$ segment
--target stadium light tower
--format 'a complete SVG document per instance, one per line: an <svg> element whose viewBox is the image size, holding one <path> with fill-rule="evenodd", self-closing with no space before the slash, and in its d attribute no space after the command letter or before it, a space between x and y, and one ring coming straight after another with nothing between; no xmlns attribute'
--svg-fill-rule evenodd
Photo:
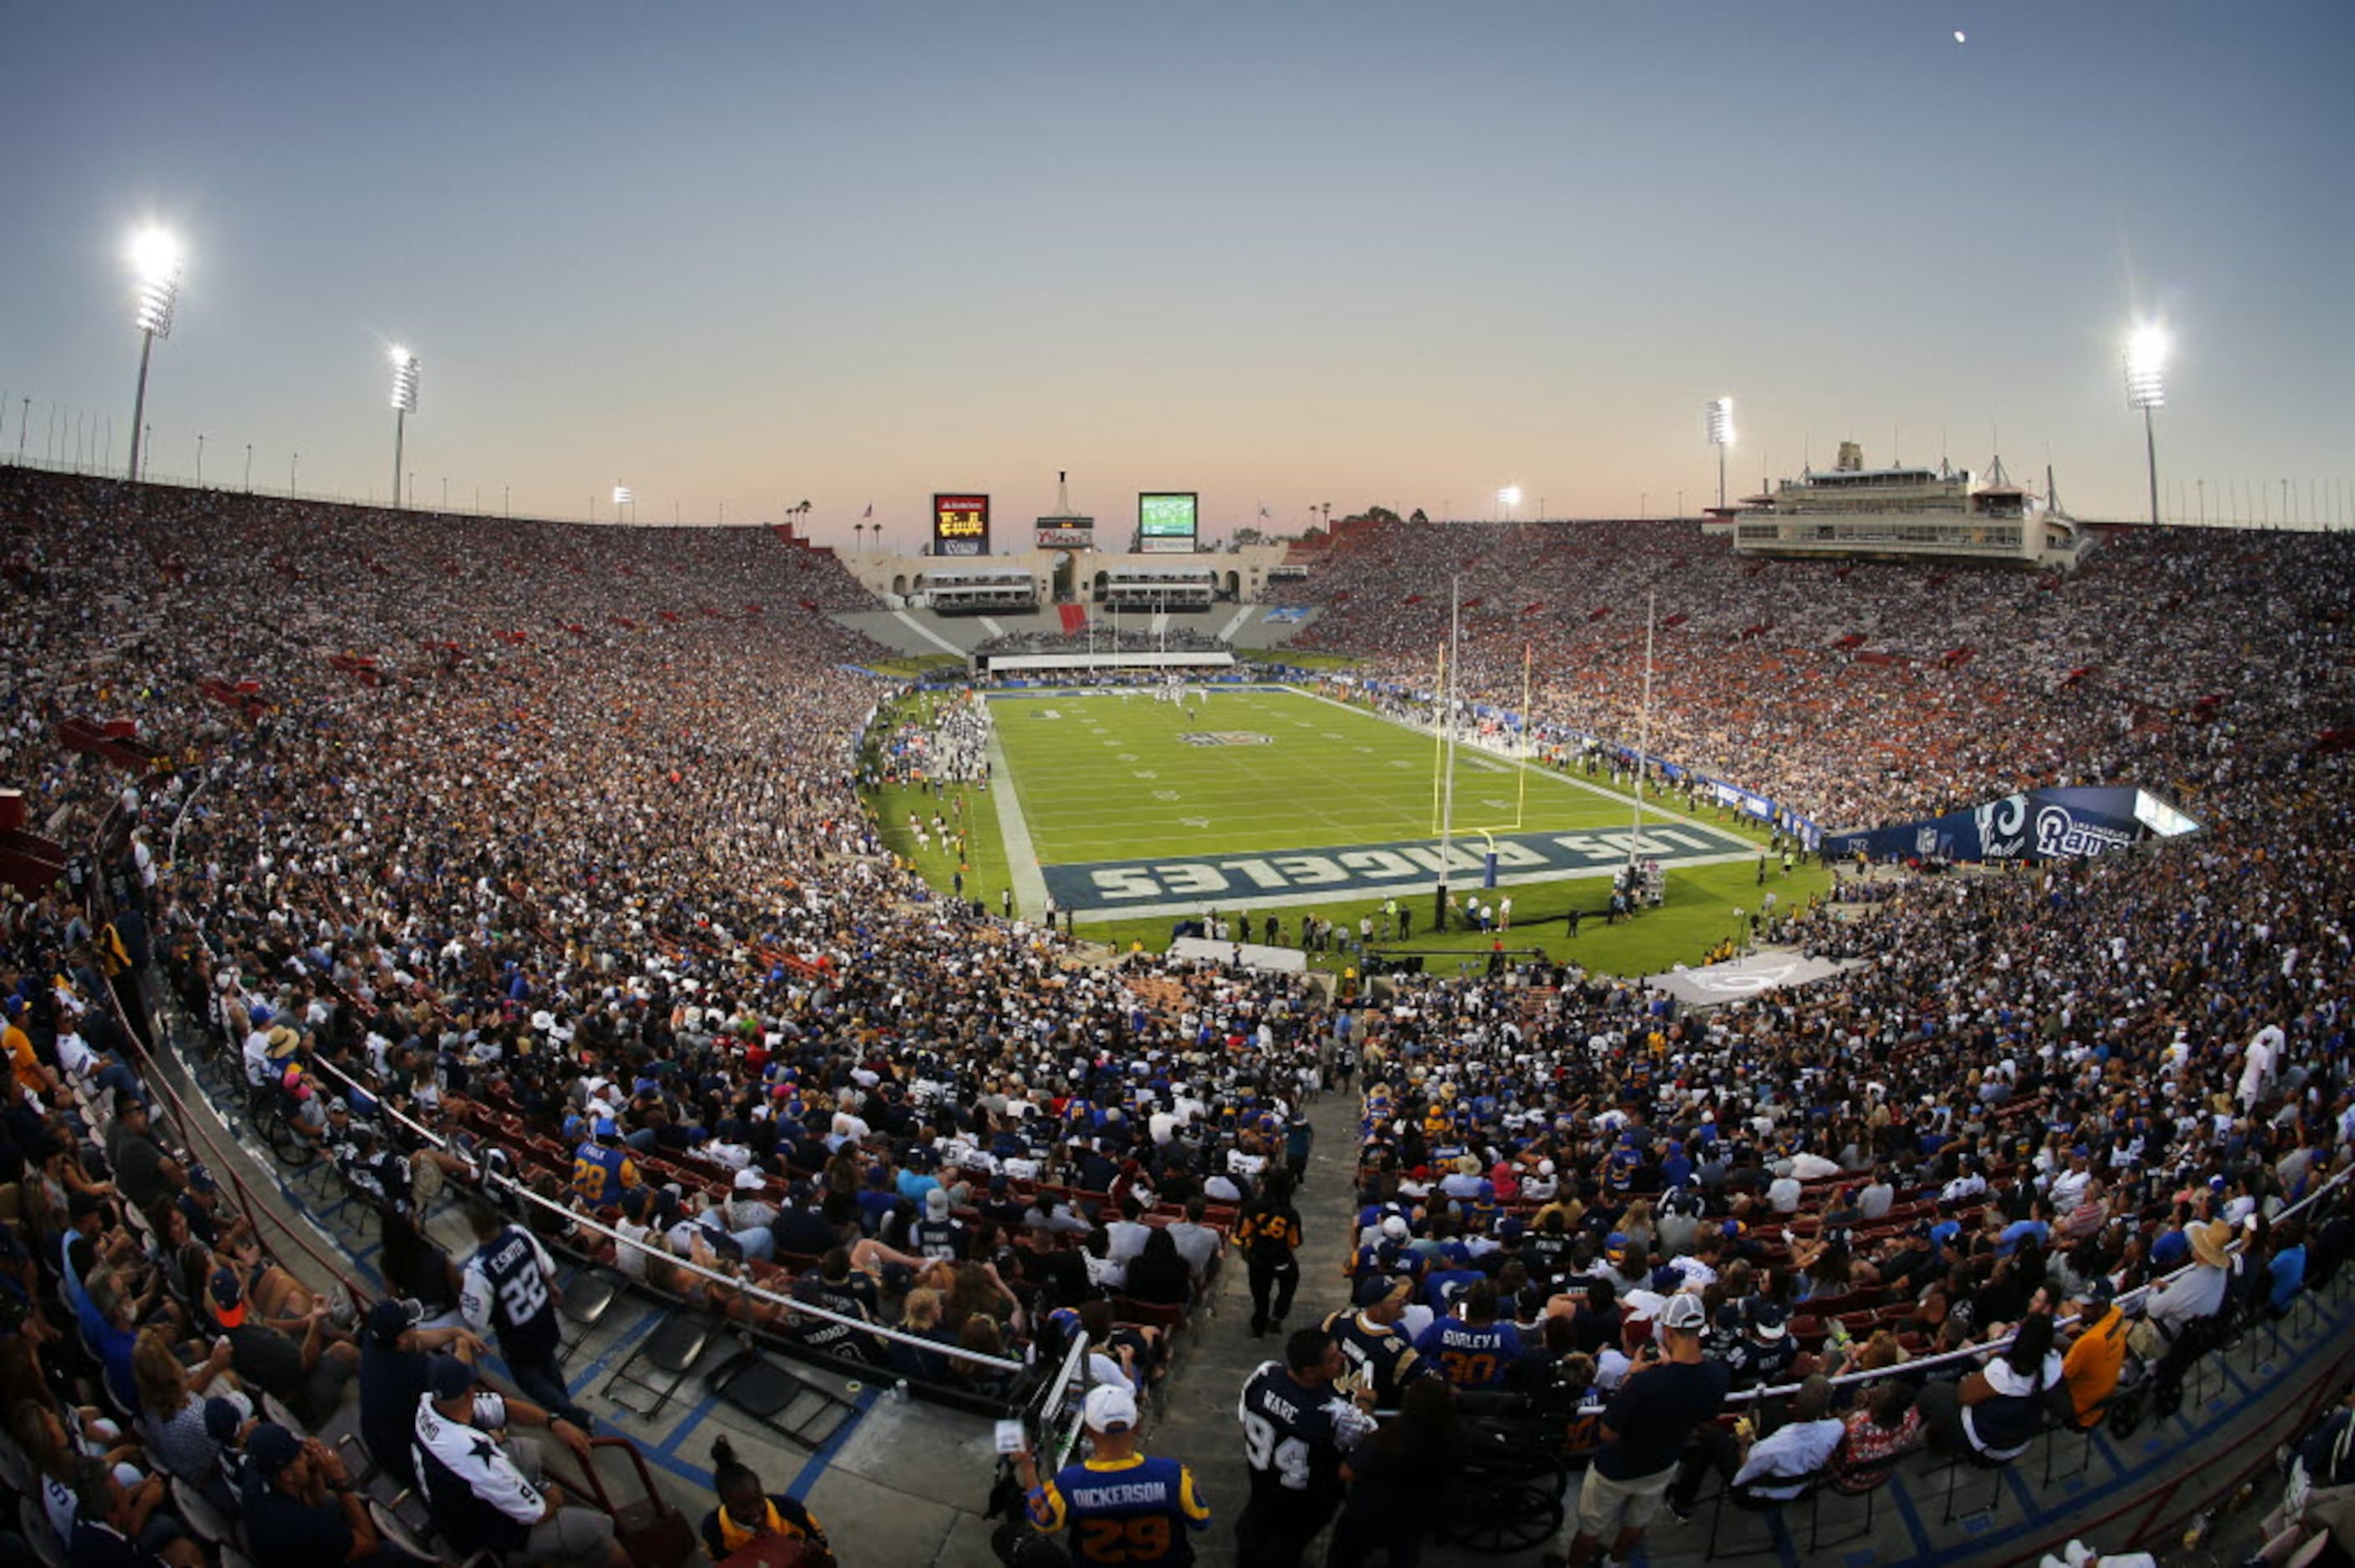
<svg viewBox="0 0 2355 1568"><path fill-rule="evenodd" d="M2156 323L2144 323L2132 331L2126 345L2125 376L2129 408L2141 410L2145 418L2149 491L2150 522L2154 527L2159 524L2158 493L2156 468L2154 424L2152 411L2165 403L2164 366L2169 345L2164 328Z"/></svg>
<svg viewBox="0 0 2355 1568"><path fill-rule="evenodd" d="M1497 491L1497 498L1506 520L1512 520L1515 513L1523 499L1523 492L1518 485L1508 485Z"/></svg>
<svg viewBox="0 0 2355 1568"><path fill-rule="evenodd" d="M165 230L152 227L140 231L132 238L128 254L134 279L134 323L144 335L130 439L129 477L135 481L140 477L141 432L144 427L144 405L153 342L158 337L168 338L173 323L182 264L182 249L177 238Z"/></svg>
<svg viewBox="0 0 2355 1568"><path fill-rule="evenodd" d="M389 350L393 372L390 403L396 412L396 440L393 471L393 508L401 509L404 505L402 482L406 414L417 411L419 358L403 346L396 345Z"/></svg>
<svg viewBox="0 0 2355 1568"><path fill-rule="evenodd" d="M1726 507L1726 449L1733 443L1732 401L1729 397L1712 399L1707 406L1707 429L1709 441L1717 450L1719 471L1718 509L1721 513Z"/></svg>
<svg viewBox="0 0 2355 1568"><path fill-rule="evenodd" d="M629 487L617 484L613 487L612 498L614 505L617 524L626 521L623 515L623 508L634 508L635 500L634 493Z"/></svg>

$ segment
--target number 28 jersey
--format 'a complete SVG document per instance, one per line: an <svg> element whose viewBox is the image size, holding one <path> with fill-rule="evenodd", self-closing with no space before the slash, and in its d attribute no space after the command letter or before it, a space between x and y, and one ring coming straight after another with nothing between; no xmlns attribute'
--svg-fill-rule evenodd
<svg viewBox="0 0 2355 1568"><path fill-rule="evenodd" d="M1339 1461L1374 1429L1374 1422L1353 1403L1327 1387L1302 1384L1278 1362L1263 1363L1246 1383L1240 1399L1239 1414L1244 1430L1247 1462L1252 1473L1255 1489L1271 1481L1286 1491L1328 1499L1340 1492Z"/></svg>

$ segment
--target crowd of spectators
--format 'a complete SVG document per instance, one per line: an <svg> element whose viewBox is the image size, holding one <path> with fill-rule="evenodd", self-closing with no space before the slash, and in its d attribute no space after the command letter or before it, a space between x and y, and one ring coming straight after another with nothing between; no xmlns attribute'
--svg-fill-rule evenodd
<svg viewBox="0 0 2355 1568"><path fill-rule="evenodd" d="M2180 782L2182 754L2229 749L2276 723L2311 741L2329 662L2312 653L2339 629L2354 538L2344 533L2254 535L2232 530L2105 529L2073 573L1911 563L1781 562L1745 557L1691 522L1495 524L1392 523L1350 534L1286 599L1324 606L1298 645L1368 657L1372 678L1429 693L1447 634L1451 578L1460 577L1465 638L1457 690L1467 699L1521 709L1525 651L1533 655L1531 710L1549 725L1631 746L1639 729L1647 598L1657 609L1650 750L1676 763L1753 789L1832 830L1907 820L2033 786L2128 781L2163 789Z"/></svg>
<svg viewBox="0 0 2355 1568"><path fill-rule="evenodd" d="M506 1283L529 1285L549 1244L600 1253L645 1283L729 1309L826 1354L996 1399L1012 1392L1002 1366L1083 1334L1099 1348L1099 1381L1158 1375L1160 1336L1110 1312L1177 1323L1216 1270L1221 1224L1280 1143L1317 1016L1304 981L1136 960L1114 970L1074 966L1065 939L940 898L890 858L857 796L863 738L889 684L843 671L870 650L819 612L839 568L763 531L629 530L452 520L14 474L0 477L0 526L22 597L8 638L9 762L59 839L89 838L110 810L137 835L120 853L180 1001L244 1064L257 1115L281 1117L388 1213L384 1286L430 1315L419 1329L496 1340L537 1412L574 1422L559 1378L527 1378L527 1322L506 1312ZM361 1361L357 1303L333 1314L232 1231L179 1266L101 1292L197 1376L241 1302L279 1336L232 1375L276 1380L297 1431L335 1410ZM26 1255L54 1259L66 1229L112 1221L106 1134L57 1114L53 1136L25 1129L10 1149L90 1175L93 1193L27 1213ZM507 1171L549 1202L470 1209L480 1250L454 1260L419 1227L432 1184ZM90 938L60 889L19 911L21 991L40 1007L64 938ZM137 781L57 745L55 726L79 716L128 723L160 770ZM27 1089L49 1090L71 1031L41 1026L17 1053ZM949 716L929 742L962 755L978 747ZM76 1387L63 1367L20 1392L53 1398Z"/></svg>
<svg viewBox="0 0 2355 1568"><path fill-rule="evenodd" d="M482 1271L534 1255L510 1234L606 1253L624 1271L840 1357L995 1399L1016 1363L1084 1336L1096 1379L1150 1393L1173 1323L1205 1287L1235 1211L1265 1195L1321 1067L1346 1054L1367 1076L1356 1312L1334 1323L1346 1387L1393 1396L1416 1377L1415 1335L1451 1382L1445 1313L1524 1342L1481 1378L1613 1393L1679 1296L1700 1300L1701 1351L1747 1385L1929 1355L2122 1299L2158 1383L2227 1302L2288 1299L2349 1245L2337 1209L2276 1226L2274 1215L2344 1169L2355 1123L2345 1052L2355 972L2347 762L2312 741L2347 722L2351 550L2331 536L2121 535L2066 579L1832 566L1754 571L1684 526L1377 531L1327 568L1321 634L1412 680L1452 568L1482 598L1465 671L1494 699L1518 701L1521 643L1543 624L1540 715L1622 736L1646 586L1675 613L1657 747L1821 814L1945 805L2021 783L2135 777L2190 797L2208 832L2123 857L1907 885L1856 919L1802 921L1809 945L1865 961L1826 987L1682 1019L1634 986L1407 977L1383 1009L1334 1005L1305 980L1147 958L1089 966L1055 933L940 898L889 856L857 796L862 741L887 685L842 669L870 651L820 610L856 590L831 559L759 531L596 529L328 507L0 471L0 566L19 590L5 627L0 772L61 842L131 828L98 869L133 919L97 930L61 885L10 910L8 1171L21 1195L0 1259L24 1307L0 1350L12 1433L98 1528L187 1556L148 1478L185 1445L254 1450L253 1419L216 1386L270 1393L294 1422L261 1440L272 1482L315 1513L336 1508L336 1473L291 1436L348 1397L370 1329L357 1304L311 1296L145 1120L134 1053L98 1004L152 948L186 1004L256 1063L255 1088L383 1197L387 1285L434 1316L388 1330L484 1337ZM2005 1434L1970 1413L2044 1376L2037 1327L2003 1372L1955 1363L1957 1395L1827 1406L1866 1452ZM484 1249L458 1269L408 1222L434 1182L504 1163L548 1202L475 1217ZM59 721L127 720L163 768L140 781L56 742ZM1827 647L1849 628L1926 658L1859 665ZM459 1421L474 1391L437 1366L416 1395ZM192 1484L238 1490L218 1450L193 1459ZM560 1529L543 1552L595 1561L598 1541ZM48 1287L67 1271L88 1350ZM2189 1262L2145 1312L2134 1291ZM570 1428L557 1399L517 1408Z"/></svg>
<svg viewBox="0 0 2355 1568"><path fill-rule="evenodd" d="M1115 629L1106 618L1097 620L1092 631L1032 630L1006 633L977 645L972 652L982 658L1016 654L1106 654L1115 652L1232 652L1233 644L1221 637L1187 626L1172 624L1160 632L1126 626Z"/></svg>

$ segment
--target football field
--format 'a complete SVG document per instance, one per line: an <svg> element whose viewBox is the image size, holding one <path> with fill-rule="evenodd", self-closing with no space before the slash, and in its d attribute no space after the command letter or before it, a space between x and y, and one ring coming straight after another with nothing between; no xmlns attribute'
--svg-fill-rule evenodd
<svg viewBox="0 0 2355 1568"><path fill-rule="evenodd" d="M1628 855L1634 817L1629 798L1584 779L1459 745L1454 781L1453 844L1442 847L1438 748L1433 736L1308 693L1276 687L1214 687L1178 706L1144 693L1002 692L988 695L1001 784L992 791L1018 898L1034 910L1051 894L1059 907L1100 915L1166 916L1354 900L1448 884L1467 891L1482 885L1492 853L1498 886L1609 875ZM1671 867L1753 858L1757 845L1727 829L1647 806L1641 853Z"/></svg>

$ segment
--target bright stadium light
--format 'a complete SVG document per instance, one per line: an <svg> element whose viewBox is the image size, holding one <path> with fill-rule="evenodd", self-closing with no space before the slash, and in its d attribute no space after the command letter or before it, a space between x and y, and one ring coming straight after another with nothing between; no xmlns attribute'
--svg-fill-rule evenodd
<svg viewBox="0 0 2355 1568"><path fill-rule="evenodd" d="M1719 466L1719 511L1722 513L1726 504L1726 449L1733 443L1732 401L1729 397L1712 399L1707 406L1707 428L1709 442L1717 449Z"/></svg>
<svg viewBox="0 0 2355 1568"><path fill-rule="evenodd" d="M403 346L396 345L389 350L393 372L390 403L396 413L396 440L393 472L393 506L398 510L403 506L402 473L406 415L417 409L420 361L416 355Z"/></svg>
<svg viewBox="0 0 2355 1568"><path fill-rule="evenodd" d="M635 498L633 490L626 486L617 484L613 488L612 498L616 510L616 523L625 521L622 514L624 508L634 506Z"/></svg>
<svg viewBox="0 0 2355 1568"><path fill-rule="evenodd" d="M176 238L160 228L149 227L133 235L127 254L133 276L134 324L144 336L130 439L129 478L139 479L144 396L153 342L159 337L168 338L173 324L183 258L182 249Z"/></svg>
<svg viewBox="0 0 2355 1568"><path fill-rule="evenodd" d="M2156 467L2153 410L2165 405L2164 366L2169 344L2164 327L2155 323L2145 323L2135 327L2127 339L2125 362L2125 377L2128 406L2145 414L2150 523L2155 528L2159 523L2158 492Z"/></svg>
<svg viewBox="0 0 2355 1568"><path fill-rule="evenodd" d="M1497 499L1507 519L1510 520L1523 498L1522 489L1517 485L1508 485L1497 491Z"/></svg>

